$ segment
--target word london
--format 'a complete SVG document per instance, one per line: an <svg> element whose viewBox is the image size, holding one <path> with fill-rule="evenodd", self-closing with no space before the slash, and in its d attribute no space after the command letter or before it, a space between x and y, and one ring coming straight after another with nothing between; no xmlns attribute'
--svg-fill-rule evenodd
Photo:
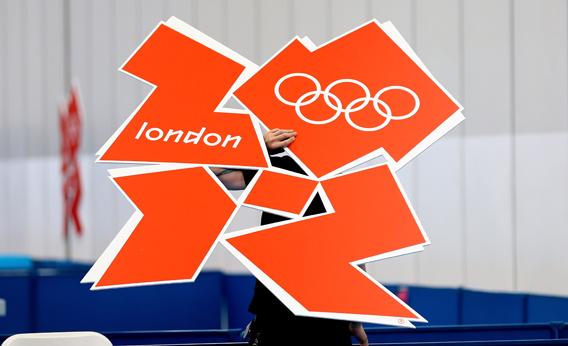
<svg viewBox="0 0 568 346"><path fill-rule="evenodd" d="M174 136L174 142L179 142L184 133L181 129L176 131L170 129L165 136L162 129L155 127L146 130L148 123L145 121L135 138L138 139L144 134L146 139L153 141L157 141L163 138L163 141L168 142L169 138ZM187 132L183 140L184 143L190 143L197 144L200 140L205 132L206 128L202 127L199 133L190 131ZM209 146L215 146L221 143L222 139L221 135L214 133L208 133L203 138L204 143ZM226 147L229 142L234 141L232 148L237 148L237 147L241 140L241 136L235 136L227 135L221 146Z"/></svg>

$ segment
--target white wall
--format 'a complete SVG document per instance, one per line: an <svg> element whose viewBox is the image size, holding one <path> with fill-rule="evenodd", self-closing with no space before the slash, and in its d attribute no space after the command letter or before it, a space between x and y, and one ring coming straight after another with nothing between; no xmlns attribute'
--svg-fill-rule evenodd
<svg viewBox="0 0 568 346"><path fill-rule="evenodd" d="M163 0L72 0L0 0L0 253L26 253L38 258L64 258L58 149L59 143L56 102L65 89L67 73L80 81L87 118L81 161L85 193L82 207L85 235L73 240L73 259L91 261L97 258L134 210L107 179L106 164L94 164L94 154L150 91L148 87L116 70L159 21L175 15L260 65L295 35L308 36L318 45L372 18L391 20L436 77L465 107L466 121L400 171L401 179L433 244L422 253L383 261L368 266L372 275L383 282L568 295L568 250L568 103L568 4L566 0L296 0L277 1L245 0ZM218 248L207 267L239 272L244 269L224 250ZM245 211L241 223L257 223L258 214ZM69 23L68 36L64 23Z"/></svg>

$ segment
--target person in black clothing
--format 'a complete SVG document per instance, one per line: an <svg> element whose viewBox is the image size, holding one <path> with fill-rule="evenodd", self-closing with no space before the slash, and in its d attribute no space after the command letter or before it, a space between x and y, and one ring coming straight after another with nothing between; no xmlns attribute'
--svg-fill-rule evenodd
<svg viewBox="0 0 568 346"><path fill-rule="evenodd" d="M368 345L367 337L361 323L327 319L296 316L257 279L253 297L248 310L256 316L250 327L250 334L249 345L260 346L299 345L318 345L335 346L352 345L350 335L354 335L363 346ZM301 174L305 174L301 167L289 156L275 156L294 141L297 133L292 130L273 129L265 133L264 140L269 151L271 162L273 166ZM213 168L214 172L227 187L235 189L244 188L256 172L252 171L236 171ZM319 195L316 195L303 216L317 215L326 211ZM265 212L261 216L261 226L285 220L288 218Z"/></svg>

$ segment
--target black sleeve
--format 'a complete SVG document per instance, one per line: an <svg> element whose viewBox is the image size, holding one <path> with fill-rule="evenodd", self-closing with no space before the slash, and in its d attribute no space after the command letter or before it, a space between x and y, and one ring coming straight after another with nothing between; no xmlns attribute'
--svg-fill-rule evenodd
<svg viewBox="0 0 568 346"><path fill-rule="evenodd" d="M271 162L273 166L279 168L283 169L304 175L307 175L299 165L289 156L283 156L279 157L270 157Z"/></svg>
<svg viewBox="0 0 568 346"><path fill-rule="evenodd" d="M245 182L245 186L247 186L254 177L258 171L256 170L242 170L243 175Z"/></svg>
<svg viewBox="0 0 568 346"><path fill-rule="evenodd" d="M249 306L248 311L254 314L259 315L259 314L282 318L294 316L292 312L271 292L257 279L255 287L254 295ZM280 157L270 157L273 166L295 172L300 174L307 175L297 163L290 156L284 156ZM316 195L303 216L313 215L323 213L326 211L319 194ZM261 218L261 225L265 225L286 220L289 218L269 213L263 211Z"/></svg>

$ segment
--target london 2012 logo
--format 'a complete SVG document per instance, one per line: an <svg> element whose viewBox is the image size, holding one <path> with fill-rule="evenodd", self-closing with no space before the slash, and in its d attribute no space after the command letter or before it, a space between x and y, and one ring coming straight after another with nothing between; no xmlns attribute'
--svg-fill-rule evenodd
<svg viewBox="0 0 568 346"><path fill-rule="evenodd" d="M295 107L296 114L304 121L313 124L326 124L335 120L343 113L347 121L352 127L361 131L376 131L382 129L392 120L401 120L406 119L416 114L420 106L420 102L418 97L415 92L408 88L401 86L390 86L380 89L372 98L368 87L361 82L353 79L343 79L337 80L328 85L323 92L321 85L318 80L309 74L301 73L291 73L279 79L274 88L276 97L283 103ZM280 94L280 85L286 80L293 77L303 77L311 80L314 84L316 90L307 92L298 98L295 102L284 99ZM386 102L379 98L385 92L390 90L400 90L408 93L414 98L414 108L406 114L402 115L393 115L392 111ZM336 112L330 119L316 121L308 118L302 114L301 107L312 103L318 99L321 94L326 104ZM363 109L371 102L377 113L384 117L384 121L379 125L375 127L365 127L355 124L349 115ZM366 96L352 100L344 109L340 98L331 92L332 87L344 83L351 83L360 87Z"/></svg>
<svg viewBox="0 0 568 346"><path fill-rule="evenodd" d="M223 245L295 315L407 326L426 320L357 265L420 251L430 243L397 177L398 170L463 120L462 107L435 79L390 22L381 24L374 20L318 47L306 37L293 39L260 67L189 25L174 17L158 25L119 70L154 87L151 93L97 153L99 162L127 162L142 165L108 171L115 186L134 204L134 214L82 281L93 283L92 289L194 281L217 245ZM284 153L301 168L292 173L273 166L262 132L272 129L293 129L298 135ZM227 232L229 225L244 206L286 217L286 221ZM257 171L243 193L236 199L213 173L213 168ZM316 198L321 199L325 212L306 217L306 209ZM361 165L381 155L385 163ZM230 100L239 102L241 107L227 107Z"/></svg>

